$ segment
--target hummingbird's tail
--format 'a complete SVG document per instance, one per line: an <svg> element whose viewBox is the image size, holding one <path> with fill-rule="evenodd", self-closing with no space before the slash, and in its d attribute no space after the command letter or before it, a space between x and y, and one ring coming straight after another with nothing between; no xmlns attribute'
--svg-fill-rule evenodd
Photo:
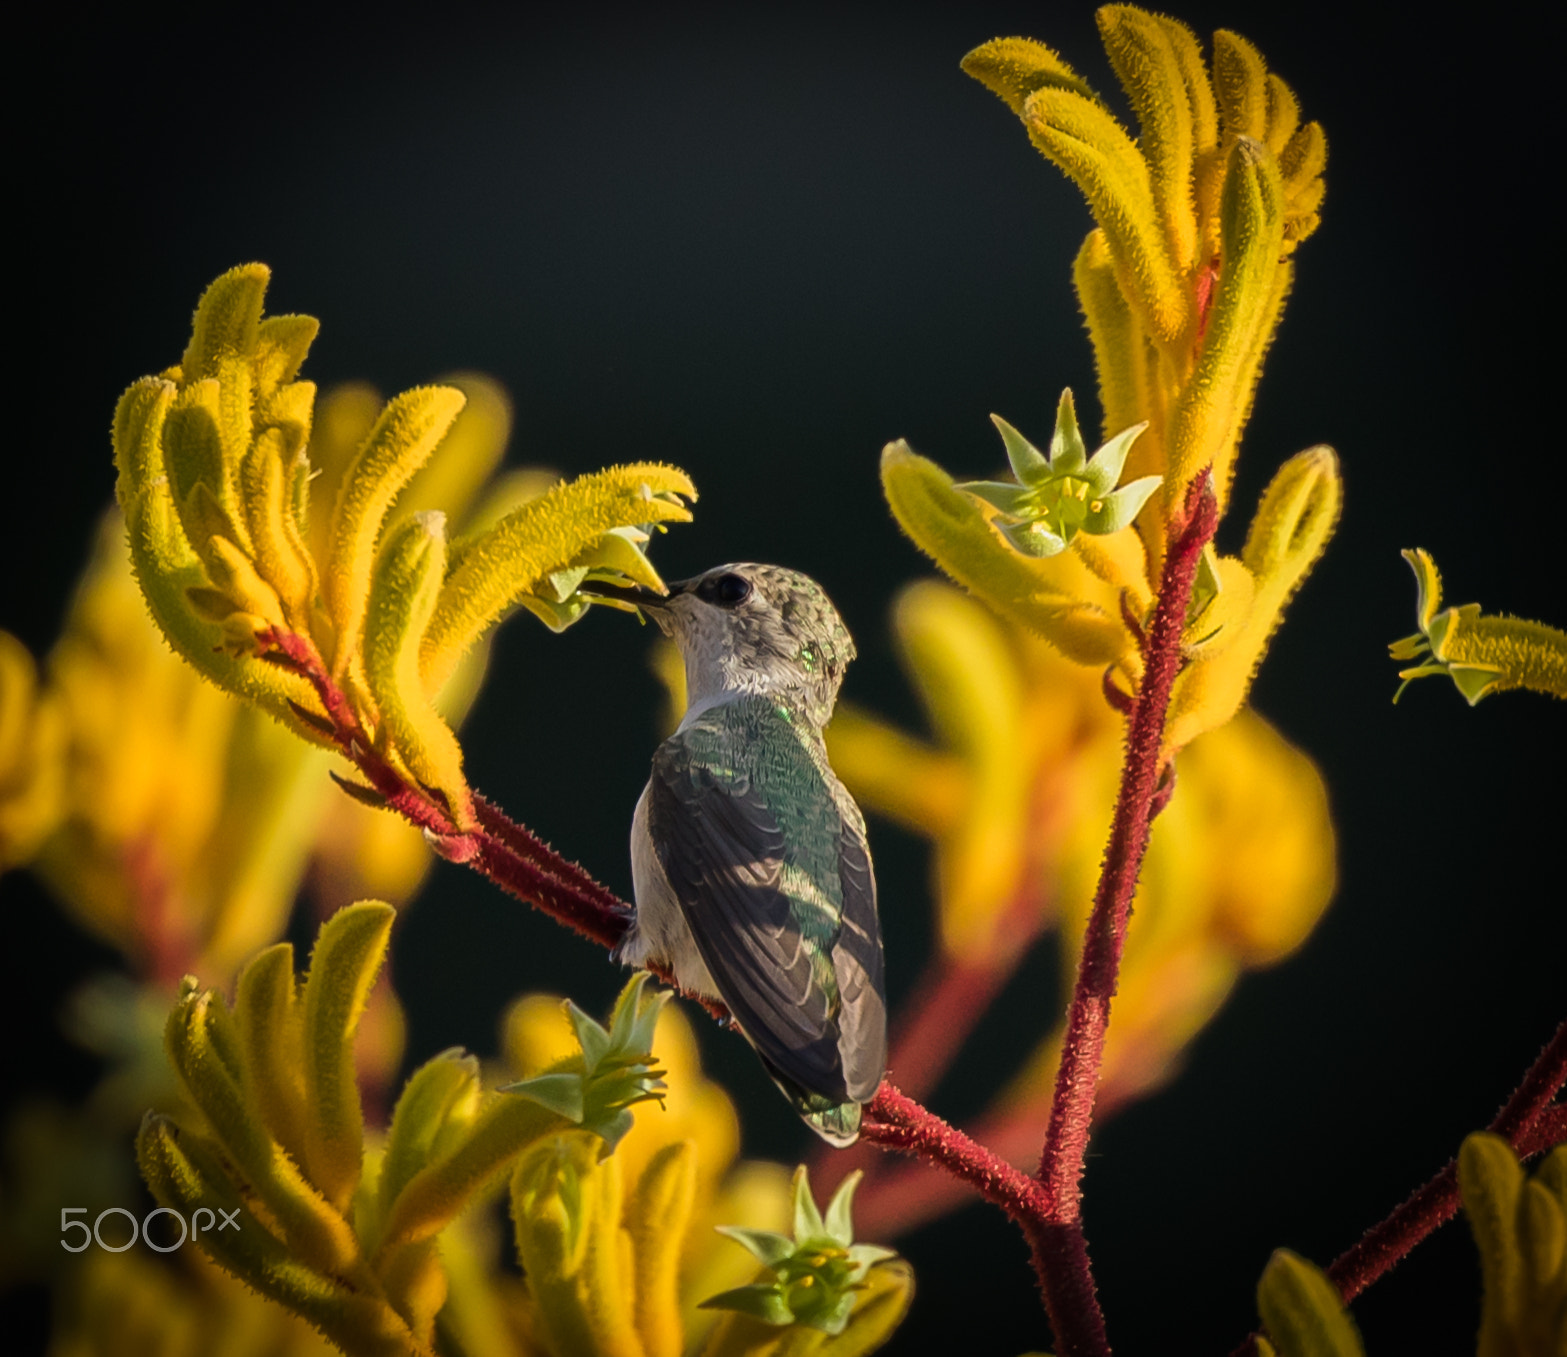
<svg viewBox="0 0 1567 1357"><path fill-rule="evenodd" d="M825 1141L836 1148L845 1148L855 1143L860 1133L862 1106L853 1100L839 1101L828 1095L810 1092L778 1070L764 1056L761 1061L775 1083L804 1121Z"/></svg>
<svg viewBox="0 0 1567 1357"><path fill-rule="evenodd" d="M796 1106L805 1122L823 1139L835 1147L842 1148L850 1146L858 1139L861 1121L861 1105L853 1102L831 1105L821 1110L814 1110L801 1106L797 1101Z"/></svg>

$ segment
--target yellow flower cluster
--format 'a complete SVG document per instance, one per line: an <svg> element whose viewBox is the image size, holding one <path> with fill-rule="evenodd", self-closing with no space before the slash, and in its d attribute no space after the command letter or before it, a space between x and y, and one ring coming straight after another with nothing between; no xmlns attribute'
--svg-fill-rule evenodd
<svg viewBox="0 0 1567 1357"><path fill-rule="evenodd" d="M448 1051L415 1070L399 1098L384 1139L368 1134L354 1073L353 1039L386 948L394 911L374 901L339 910L322 928L305 977L296 982L289 943L266 949L243 969L232 1004L188 978L167 1023L166 1044L185 1101L169 1114L147 1116L136 1143L141 1170L161 1205L192 1221L202 1212L234 1223L195 1240L223 1269L305 1320L345 1353L431 1357L440 1331L475 1357L677 1357L688 1350L729 1357L779 1350L780 1326L698 1310L702 1299L754 1282L756 1262L711 1227L722 1222L744 1236L778 1229L787 1215L789 1179L779 1166L735 1163L739 1132L729 1100L701 1076L690 1031L637 976L623 993L606 1028L559 1002L534 995L515 1006L503 1031L508 1058L525 1077L498 1090L484 1088L477 1060ZM885 1250L865 1250L886 1259L849 1298L835 1328L787 1324L790 1352L846 1357L878 1346L906 1312L913 1279ZM243 1324L251 1307L231 1297L216 1307L191 1280L160 1272L168 1315L140 1318L172 1350L179 1334ZM508 1180L521 1284L500 1273L474 1210ZM96 1314L129 1280L111 1267L79 1276L84 1318L63 1337L85 1353L103 1349ZM655 1099L667 1113L633 1118L629 1108ZM846 1234L847 1202L828 1214ZM269 1317L280 1344L297 1336Z"/></svg>
<svg viewBox="0 0 1567 1357"><path fill-rule="evenodd" d="M401 779L438 797L459 829L476 822L457 742L438 705L463 658L509 609L525 603L561 627L584 609L574 590L587 575L659 585L641 549L651 525L690 518L682 500L695 493L684 473L648 463L622 467L551 488L461 535L450 536L445 512L403 495L441 448L466 401L458 387L417 387L390 400L349 456L334 464L310 454L315 386L296 377L318 327L311 317L261 315L269 270L250 264L225 273L203 295L181 365L135 383L121 399L113 428L119 487L136 575L159 627L182 656L219 686L261 707L308 739L332 745L342 731L300 668L301 654L320 665L346 698L361 734ZM472 466L432 472L423 494L463 487ZM319 469L329 504L312 515L312 478Z"/></svg>
<svg viewBox="0 0 1567 1357"><path fill-rule="evenodd" d="M1079 185L1098 223L1079 253L1073 277L1095 352L1105 440L1111 444L1142 427L1125 456L1124 472L1134 485L1160 480L1132 525L1100 536L1079 534L1058 554L1032 555L1017 550L1017 526L994 505L1004 485L976 497L901 441L887 445L881 465L885 494L902 528L954 580L1079 663L1105 667L1122 693L1135 693L1142 676L1141 639L1156 595L1168 536L1177 527L1189 485L1207 469L1222 513L1265 351L1276 329L1293 276L1291 253L1318 223L1326 145L1319 124L1301 121L1294 94L1244 38L1222 30L1214 36L1211 73L1193 33L1177 21L1125 5L1098 11L1100 34L1141 126L1135 141L1094 91L1052 49L1027 39L999 39L970 53L963 66L1020 116L1035 146ZM1174 692L1164 743L1171 753L1236 714L1284 607L1328 542L1340 511L1341 487L1336 455L1317 446L1285 462L1262 497L1242 553L1232 557L1207 549L1182 638L1186 663Z"/></svg>

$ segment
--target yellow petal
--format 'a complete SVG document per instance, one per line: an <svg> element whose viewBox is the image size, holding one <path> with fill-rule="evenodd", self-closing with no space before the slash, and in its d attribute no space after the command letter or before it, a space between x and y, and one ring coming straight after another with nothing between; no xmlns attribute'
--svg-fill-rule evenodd
<svg viewBox="0 0 1567 1357"><path fill-rule="evenodd" d="M432 454L463 406L463 394L451 388L427 387L402 393L387 404L371 433L346 470L332 511L322 583L327 609L335 632L334 673L342 674L361 645L360 634L383 521L396 496Z"/></svg>
<svg viewBox="0 0 1567 1357"><path fill-rule="evenodd" d="M482 489L504 457L512 426L512 405L504 388L494 380L479 373L458 373L445 378L442 384L460 390L466 402L434 454L397 497L387 520L394 524L425 510L443 511L453 525L464 521Z"/></svg>
<svg viewBox="0 0 1567 1357"><path fill-rule="evenodd" d="M430 510L393 530L377 561L365 622L365 673L381 719L378 741L383 753L398 758L419 782L441 794L460 829L475 824L471 798L462 770L462 750L456 738L428 698L420 673L420 648L442 587L445 563L444 517Z"/></svg>
<svg viewBox="0 0 1567 1357"><path fill-rule="evenodd" d="M579 1132L552 1138L525 1156L516 1169L512 1185L512 1207L519 1257L552 1349L561 1357L645 1357L634 1322L631 1280L622 1243L620 1167L617 1155L598 1162L599 1139Z"/></svg>
<svg viewBox="0 0 1567 1357"><path fill-rule="evenodd" d="M1166 748L1177 749L1231 718L1244 701L1252 678L1287 603L1329 542L1342 507L1342 483L1335 453L1322 445L1296 455L1281 467L1261 499L1241 559L1256 581L1250 616L1236 637L1216 653L1199 655L1177 678L1166 729Z"/></svg>
<svg viewBox="0 0 1567 1357"><path fill-rule="evenodd" d="M1148 164L1124 129L1103 106L1070 89L1045 87L1028 97L1022 115L1034 145L1075 182L1084 195L1108 243L1123 290L1149 334L1162 344L1173 344L1184 335L1191 320L1190 297L1167 245L1156 206Z"/></svg>
<svg viewBox="0 0 1567 1357"><path fill-rule="evenodd" d="M1166 503L1177 502L1194 476L1211 465L1221 511L1226 503L1236 447L1248 415L1263 353L1278 322L1289 277L1288 264L1282 264L1283 197L1277 161L1260 142L1241 138L1229 154L1220 212L1222 255L1219 279L1196 367L1176 406L1170 433L1170 472L1165 485Z"/></svg>
<svg viewBox="0 0 1567 1357"><path fill-rule="evenodd" d="M538 593L548 576L572 563L611 529L636 524L689 520L690 514L677 497L695 498L695 490L687 475L674 468L646 462L613 468L558 485L517 508L486 532L469 542L445 582L423 644L422 669L427 690L438 691L462 655L526 594Z"/></svg>
<svg viewBox="0 0 1567 1357"><path fill-rule="evenodd" d="M992 529L973 498L955 489L951 478L937 464L918 456L901 441L886 446L882 459L883 489L893 513L906 533L956 581L1000 613L1032 629L1080 664L1114 663L1129 648L1131 640L1115 609L1114 595L1094 579L1070 551L1044 561L1026 558L1014 550ZM1084 600L1103 597L1108 607Z"/></svg>
<svg viewBox="0 0 1567 1357"><path fill-rule="evenodd" d="M307 1129L307 1158L312 1182L341 1210L345 1210L360 1179L364 1132L364 1121L355 1074L352 1039L385 954L395 910L381 902L367 901L343 909L321 926L301 995L304 1074L309 1122Z"/></svg>
<svg viewBox="0 0 1567 1357"><path fill-rule="evenodd" d="M624 1222L632 1244L635 1273L635 1323L646 1357L679 1357L686 1345L678 1286L682 1248L691 1215L696 1187L696 1149L693 1141L679 1141L666 1146L649 1161L625 1207Z"/></svg>
<svg viewBox="0 0 1567 1357"><path fill-rule="evenodd" d="M1139 121L1139 147L1148 163L1155 201L1175 266L1182 271L1193 268L1199 242L1192 195L1195 148L1193 108L1169 26L1153 14L1131 6L1117 5L1102 7L1095 13L1102 41Z"/></svg>
<svg viewBox="0 0 1567 1357"><path fill-rule="evenodd" d="M1022 739L1022 695L1018 667L1000 627L985 610L956 591L936 583L920 583L906 589L894 606L894 629L937 736L962 759L968 770L968 794L960 821L941 840L938 858L941 941L948 954L964 962L981 962L995 953L996 934L1013 902L1023 866L1031 768L1019 756Z"/></svg>
<svg viewBox="0 0 1567 1357"><path fill-rule="evenodd" d="M1242 137L1262 140L1268 128L1269 95L1266 66L1259 52L1247 39L1231 31L1221 29L1215 32L1213 47L1213 71L1223 132L1227 139Z"/></svg>
<svg viewBox="0 0 1567 1357"><path fill-rule="evenodd" d="M1049 86L1071 89L1089 98L1095 98L1090 88L1052 49L1034 40L1023 38L998 38L975 49L962 58L961 68L999 96L1014 113L1020 114L1027 97L1038 89Z"/></svg>

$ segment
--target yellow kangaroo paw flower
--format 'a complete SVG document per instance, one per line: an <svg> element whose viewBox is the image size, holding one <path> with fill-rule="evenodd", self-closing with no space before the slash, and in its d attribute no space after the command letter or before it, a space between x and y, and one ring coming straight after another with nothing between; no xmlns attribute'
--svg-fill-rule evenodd
<svg viewBox="0 0 1567 1357"><path fill-rule="evenodd" d="M1283 465L1263 495L1240 560L1255 581L1250 614L1229 643L1210 653L1199 654L1178 677L1167 722L1165 742L1169 749L1183 748L1199 734L1229 720L1241 707L1268 641L1282 619L1283 609L1329 542L1342 508L1342 483L1336 456L1330 448L1316 447L1296 455Z"/></svg>
<svg viewBox="0 0 1567 1357"><path fill-rule="evenodd" d="M1325 195L1325 183L1321 177L1326 158L1326 140L1319 123L1313 122L1297 129L1280 154L1281 170L1284 177L1286 208L1284 231L1286 249L1291 250L1314 231L1320 223L1320 208Z"/></svg>
<svg viewBox="0 0 1567 1357"><path fill-rule="evenodd" d="M374 428L345 471L332 512L322 582L324 598L335 636L333 672L340 677L362 644L361 632L375 559L375 551L386 515L397 495L432 454L462 408L464 397L453 388L425 387L404 392L387 403Z"/></svg>
<svg viewBox="0 0 1567 1357"><path fill-rule="evenodd" d="M1257 1284L1258 1313L1283 1357L1364 1357L1364 1351L1357 1331L1336 1287L1318 1267L1286 1249L1275 1251Z"/></svg>
<svg viewBox="0 0 1567 1357"><path fill-rule="evenodd" d="M1023 108L1023 120L1037 148L1079 186L1107 239L1125 291L1150 335L1163 344L1173 344L1184 335L1191 320L1190 298L1167 247L1159 223L1148 165L1129 135L1103 106L1072 90L1046 86L1030 95Z"/></svg>
<svg viewBox="0 0 1567 1357"><path fill-rule="evenodd" d="M540 592L551 574L569 567L610 530L630 525L691 520L682 498L695 499L695 487L681 470L656 464L642 463L611 468L552 488L516 508L487 531L465 541L464 550L445 581L424 640L421 665L427 691L438 692L462 655L523 596Z"/></svg>
<svg viewBox="0 0 1567 1357"><path fill-rule="evenodd" d="M391 1306L407 1324L418 1341L428 1346L434 1343L436 1317L447 1299L448 1285L437 1240L426 1240L420 1244L400 1250L389 1260L378 1278Z"/></svg>
<svg viewBox="0 0 1567 1357"><path fill-rule="evenodd" d="M294 515L294 490L290 483L293 459L299 445L291 448L282 430L267 428L258 435L240 465L240 483L257 573L271 584L281 600L286 624L298 633L309 634L316 585L315 572L300 535Z"/></svg>
<svg viewBox="0 0 1567 1357"><path fill-rule="evenodd" d="M466 399L463 407L436 451L402 491L393 506L389 522L399 522L427 509L445 512L451 525L467 524L470 508L501 462L509 442L512 425L511 402L502 386L481 374L461 373L442 378L441 385L459 390Z"/></svg>
<svg viewBox="0 0 1567 1357"><path fill-rule="evenodd" d="M1505 616L1483 616L1477 603L1441 610L1441 580L1434 561L1428 552L1418 548L1401 553L1415 571L1418 593L1417 612L1418 632L1389 646L1394 660L1421 660L1421 664L1398 672L1404 682L1394 697L1395 704L1411 680L1436 673L1449 676L1472 707L1490 693L1525 688L1567 700L1567 633L1537 622Z"/></svg>
<svg viewBox="0 0 1567 1357"><path fill-rule="evenodd" d="M286 314L262 318L257 325L252 360L258 391L269 399L283 386L293 382L319 332L319 322L311 316Z"/></svg>
<svg viewBox="0 0 1567 1357"><path fill-rule="evenodd" d="M446 1227L468 1204L473 1194L509 1165L524 1150L542 1138L572 1128L569 1119L523 1097L501 1096L491 1099L451 1143L437 1142L443 1155L422 1167L399 1193L388 1211L380 1248L383 1255L403 1245L431 1237Z"/></svg>
<svg viewBox="0 0 1567 1357"><path fill-rule="evenodd" d="M0 872L30 861L65 813L66 767L64 757L68 728L64 705L57 695L41 688L37 666L28 648L8 632L0 631Z"/></svg>
<svg viewBox="0 0 1567 1357"><path fill-rule="evenodd" d="M200 1247L228 1272L303 1317L348 1352L428 1357L399 1318L381 1298L351 1291L341 1280L303 1262L289 1246L272 1235L230 1182L222 1166L197 1138L181 1135L169 1120L149 1113L137 1138L137 1162L157 1201L191 1221L199 1211L216 1215L220 1211L235 1224L227 1229L205 1229L200 1236Z"/></svg>
<svg viewBox="0 0 1567 1357"><path fill-rule="evenodd" d="M1250 615L1255 595L1255 579L1241 560L1231 557L1218 557L1214 555L1214 587L1211 595L1201 607L1196 606L1196 596L1182 633L1182 653L1189 659L1216 654L1234 642L1242 632Z"/></svg>
<svg viewBox="0 0 1567 1357"><path fill-rule="evenodd" d="M859 803L933 839L951 833L969 800L970 774L962 761L904 733L854 705L840 700L825 736L831 762Z"/></svg>
<svg viewBox="0 0 1567 1357"><path fill-rule="evenodd" d="M236 544L223 536L212 536L206 543L206 555L213 584L218 592L233 601L236 611L259 618L268 626L283 626L287 625L281 600L276 591L257 571L252 559Z"/></svg>
<svg viewBox="0 0 1567 1357"><path fill-rule="evenodd" d="M1102 437L1154 417L1157 403L1150 370L1148 342L1136 317L1120 289L1108 243L1101 229L1090 231L1074 262L1073 278L1079 304L1085 318L1093 349L1103 418ZM1130 480L1149 474L1164 474L1163 439L1156 428L1132 446L1123 475Z"/></svg>
<svg viewBox="0 0 1567 1357"><path fill-rule="evenodd" d="M381 1215L384 1221L402 1191L424 1165L434 1160L439 1140L454 1112L470 1126L472 1117L462 1118L462 1112L471 1107L476 1110L479 1087L479 1062L455 1047L426 1062L410 1077L396 1105L381 1164L377 1190Z"/></svg>
<svg viewBox="0 0 1567 1357"><path fill-rule="evenodd" d="M246 1099L258 1112L263 1126L298 1164L306 1162L306 1087L299 1054L303 1032L302 1017L296 991L292 944L280 942L257 955L243 970L237 984L234 1018L240 1041Z"/></svg>
<svg viewBox="0 0 1567 1357"><path fill-rule="evenodd" d="M578 1133L558 1136L533 1150L519 1163L512 1179L511 1198L518 1254L552 1350L560 1357L644 1357L644 1349L633 1322L631 1287L620 1224L621 1189L619 1160L613 1156L599 1162L600 1141L590 1135Z"/></svg>
<svg viewBox="0 0 1567 1357"><path fill-rule="evenodd" d="M1518 1210L1526 1178L1510 1146L1497 1135L1476 1132L1465 1139L1458 1158L1460 1191L1466 1216L1480 1256L1483 1285L1480 1346L1482 1352L1524 1351L1516 1346L1528 1299L1524 1260L1520 1249L1517 1226Z"/></svg>
<svg viewBox="0 0 1567 1357"><path fill-rule="evenodd" d="M1275 74L1269 73L1266 78L1267 98L1266 143L1276 156L1282 156L1288 143L1299 127L1300 113L1298 101L1289 85Z"/></svg>
<svg viewBox="0 0 1567 1357"><path fill-rule="evenodd" d="M459 828L468 829L475 823L471 796L462 772L462 749L428 697L420 673L420 646L441 591L445 565L444 515L427 510L393 531L377 562L366 615L364 653L366 678L382 721L376 738L386 754L400 760L418 781L442 794Z"/></svg>
<svg viewBox="0 0 1567 1357"><path fill-rule="evenodd" d="M385 952L396 910L382 902L364 901L341 910L321 926L302 993L305 1088L308 1113L306 1158L311 1180L340 1211L345 1211L360 1180L364 1125L354 1067L352 1040Z"/></svg>
<svg viewBox="0 0 1567 1357"><path fill-rule="evenodd" d="M359 1253L349 1224L305 1178L299 1167L267 1134L245 1100L241 1085L242 1043L220 998L213 991L198 992L192 987L171 1013L164 1037L171 1062L188 1094L207 1120L223 1150L276 1227L279 1236L298 1259L326 1273L340 1276L352 1267Z"/></svg>
<svg viewBox="0 0 1567 1357"><path fill-rule="evenodd" d="M237 543L248 556L253 550L235 481L238 459L248 440L241 444L230 461L223 431L225 417L223 384L216 378L208 378L180 389L167 416L163 438L167 470L188 540L200 551L210 536L218 534Z"/></svg>
<svg viewBox="0 0 1567 1357"><path fill-rule="evenodd" d="M983 84L1004 101L1015 114L1021 115L1024 102L1036 90L1049 86L1073 90L1088 99L1098 99L1091 89L1051 48L1027 38L998 38L969 52L960 64L963 71Z"/></svg>
<svg viewBox="0 0 1567 1357"><path fill-rule="evenodd" d="M1269 95L1266 66L1259 52L1247 39L1231 31L1222 29L1215 32L1213 46L1213 73L1223 134L1227 142L1241 136L1263 141L1268 131Z"/></svg>
<svg viewBox="0 0 1567 1357"><path fill-rule="evenodd" d="M1243 139L1236 142L1229 155L1220 213L1222 250L1219 280L1196 368L1181 397L1171 427L1170 472L1164 487L1166 505L1204 468L1211 465L1221 511L1226 504L1236 448L1249 411L1262 355L1282 309L1287 272L1280 264L1283 218L1282 192L1276 159L1258 141Z"/></svg>
<svg viewBox="0 0 1567 1357"><path fill-rule="evenodd" d="M1018 664L996 622L981 606L946 586L929 582L908 587L894 605L893 626L909 670L941 744L955 751L968 769L968 795L959 826L943 839L938 856L941 946L948 954L964 961L982 960L995 954L995 933L1012 903L1023 864L1031 769L1017 755L1023 739L1023 689Z"/></svg>
<svg viewBox="0 0 1567 1357"><path fill-rule="evenodd" d="M315 712L320 710L315 692L303 678L271 665L234 657L225 648L222 628L191 607L187 591L209 587L207 572L183 530L165 461L163 439L165 425L178 389L162 378L145 378L132 385L119 400L114 427L114 447L118 474L116 492L124 516L133 568L156 624L182 657L218 686L259 705L313 743L326 743L321 733L294 716L293 703Z"/></svg>
<svg viewBox="0 0 1567 1357"><path fill-rule="evenodd" d="M256 349L266 288L270 280L270 271L264 264L252 263L230 269L209 285L199 301L192 324L192 335L179 365L184 384L193 384L219 375L220 364L226 359L246 358ZM275 343L281 336L281 330L274 330L269 337Z"/></svg>
<svg viewBox="0 0 1567 1357"><path fill-rule="evenodd" d="M1131 643L1122 621L1094 604L1081 601L1053 583L1073 568L1089 580L1088 572L1068 553L1042 560L1024 557L1006 544L987 522L974 498L956 489L951 478L936 464L915 454L901 440L886 446L882 459L883 489L891 510L909 537L955 580L997 610L1039 633L1072 659L1085 664L1112 664Z"/></svg>
<svg viewBox="0 0 1567 1357"><path fill-rule="evenodd" d="M1278 152L1281 172L1288 192L1297 194L1305 183L1320 176L1325 168L1327 149L1326 137L1320 124L1314 121L1297 128L1282 150Z"/></svg>
<svg viewBox="0 0 1567 1357"><path fill-rule="evenodd" d="M1169 26L1153 14L1128 5L1102 6L1095 15L1101 38L1116 74L1127 94L1139 123L1139 148L1147 161L1157 209L1176 269L1188 271L1194 266L1199 242L1193 202L1194 137L1193 108ZM1107 421L1107 427L1126 427Z"/></svg>
<svg viewBox="0 0 1567 1357"><path fill-rule="evenodd" d="M679 1290L681 1254L695 1199L697 1170L695 1141L682 1140L661 1148L649 1161L625 1207L624 1224L631 1241L635 1269L634 1302L635 1327L647 1357L680 1357L686 1343Z"/></svg>

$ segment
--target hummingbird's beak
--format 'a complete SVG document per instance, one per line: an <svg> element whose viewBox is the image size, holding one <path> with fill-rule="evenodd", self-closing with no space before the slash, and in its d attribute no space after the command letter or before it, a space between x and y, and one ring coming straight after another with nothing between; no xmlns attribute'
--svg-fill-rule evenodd
<svg viewBox="0 0 1567 1357"><path fill-rule="evenodd" d="M602 581L585 581L578 586L578 593L610 600L654 612L668 609L668 596L639 585L617 585ZM670 595L681 592L680 585L671 585Z"/></svg>

